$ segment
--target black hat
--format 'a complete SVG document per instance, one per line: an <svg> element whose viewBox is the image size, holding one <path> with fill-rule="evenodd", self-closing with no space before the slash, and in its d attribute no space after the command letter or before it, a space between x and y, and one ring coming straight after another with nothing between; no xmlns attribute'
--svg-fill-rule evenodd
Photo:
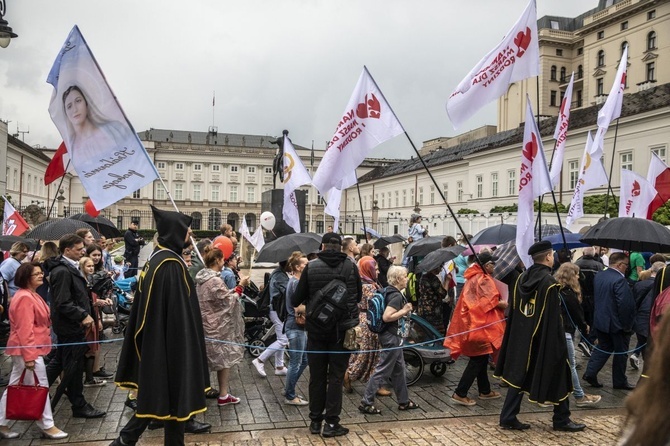
<svg viewBox="0 0 670 446"><path fill-rule="evenodd" d="M481 253L477 256L482 266L483 266L490 262L494 262L492 254L488 252L483 252L485 253Z"/></svg>
<svg viewBox="0 0 670 446"><path fill-rule="evenodd" d="M140 220L138 219L131 219L131 223L134 224L139 225Z"/></svg>
<svg viewBox="0 0 670 446"><path fill-rule="evenodd" d="M545 240L534 243L528 250L528 255L532 256L538 253L539 253L552 250L552 246L551 242Z"/></svg>
<svg viewBox="0 0 670 446"><path fill-rule="evenodd" d="M322 244L340 244L342 243L342 239L339 234L338 234L334 232L324 234L322 240Z"/></svg>

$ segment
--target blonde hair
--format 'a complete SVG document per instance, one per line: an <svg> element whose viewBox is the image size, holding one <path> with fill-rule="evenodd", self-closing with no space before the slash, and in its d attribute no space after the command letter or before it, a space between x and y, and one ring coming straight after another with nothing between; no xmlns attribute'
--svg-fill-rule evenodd
<svg viewBox="0 0 670 446"><path fill-rule="evenodd" d="M563 287L567 286L573 290L581 303L581 288L579 282L580 268L576 265L567 261L566 263L561 264L557 271L555 272L554 276L558 283Z"/></svg>
<svg viewBox="0 0 670 446"><path fill-rule="evenodd" d="M407 276L408 272L407 268L400 266L395 265L390 267L387 273L387 280L390 285L395 286L400 283L400 279Z"/></svg>
<svg viewBox="0 0 670 446"><path fill-rule="evenodd" d="M301 265L301 259L306 258L306 255L300 251L294 251L288 259L286 266L285 271L290 272L295 272L297 268Z"/></svg>
<svg viewBox="0 0 670 446"><path fill-rule="evenodd" d="M84 256L80 259L79 264L79 268L82 274L86 277L88 277L88 276L85 271L86 263L91 262L95 267L94 261L89 257Z"/></svg>

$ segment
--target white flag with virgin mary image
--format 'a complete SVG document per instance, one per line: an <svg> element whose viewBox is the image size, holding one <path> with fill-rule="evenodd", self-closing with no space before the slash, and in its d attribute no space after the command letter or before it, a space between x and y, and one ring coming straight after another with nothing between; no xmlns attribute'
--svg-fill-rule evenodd
<svg viewBox="0 0 670 446"><path fill-rule="evenodd" d="M65 143L71 167L75 170L96 209L101 210L159 178L157 172L138 136L127 119L77 26L74 26L58 55L46 80L54 89L49 107L49 112Z"/></svg>

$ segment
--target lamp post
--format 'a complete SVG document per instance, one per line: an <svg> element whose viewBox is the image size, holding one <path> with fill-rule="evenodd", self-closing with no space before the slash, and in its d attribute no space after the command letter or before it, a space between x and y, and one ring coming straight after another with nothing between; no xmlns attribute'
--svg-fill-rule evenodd
<svg viewBox="0 0 670 446"><path fill-rule="evenodd" d="M19 36L14 33L12 29L7 22L3 17L6 13L6 7L5 0L0 0L0 47L5 48L10 44L12 38L16 38Z"/></svg>

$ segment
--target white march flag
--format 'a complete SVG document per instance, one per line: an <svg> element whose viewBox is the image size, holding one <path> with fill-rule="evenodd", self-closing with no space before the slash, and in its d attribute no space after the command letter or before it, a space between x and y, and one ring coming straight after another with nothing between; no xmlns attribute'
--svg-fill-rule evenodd
<svg viewBox="0 0 670 446"><path fill-rule="evenodd" d="M336 188L332 188L327 195L327 203L324 212L329 215L331 215L334 219L333 227L335 232L339 232L339 223L340 207L342 191Z"/></svg>
<svg viewBox="0 0 670 446"><path fill-rule="evenodd" d="M283 156L284 190L283 218L286 223L294 229L296 233L301 233L301 228L298 206L295 189L306 184L310 184L311 178L307 170L304 166L295 149L287 135L283 135Z"/></svg>
<svg viewBox="0 0 670 446"><path fill-rule="evenodd" d="M265 243L262 233L262 229L260 225L256 228L256 230L252 236L246 223L246 217L244 217L240 226L240 232L243 237L258 251L263 247Z"/></svg>
<svg viewBox="0 0 670 446"><path fill-rule="evenodd" d="M540 68L539 59L539 44L535 0L530 1L523 14L513 27L505 36L500 44L486 55L468 74L460 83L447 101L446 110L455 129L473 115L485 105L506 93L510 85L527 78L539 75Z"/></svg>
<svg viewBox="0 0 670 446"><path fill-rule="evenodd" d="M241 222L239 230L240 234L245 238L243 239L249 240L251 237L251 235L246 222L246 215L244 215L241 220Z"/></svg>
<svg viewBox="0 0 670 446"><path fill-rule="evenodd" d="M106 207L159 178L158 174L138 136L128 121L77 26L72 29L57 57L46 81L55 87L49 107L49 112L65 143L70 162L96 209L100 210Z"/></svg>
<svg viewBox="0 0 670 446"><path fill-rule="evenodd" d="M656 196L657 192L653 185L643 177L630 170L622 169L621 174L619 211L619 217L632 217L646 219L649 206Z"/></svg>
<svg viewBox="0 0 670 446"><path fill-rule="evenodd" d="M551 192L552 188L545 158L541 136L535 121L529 97L527 95L527 108L524 129L524 137L519 180L518 209L516 243L517 251L521 259L528 268L533 264L532 259L526 252L534 242L534 199L546 193Z"/></svg>
<svg viewBox="0 0 670 446"><path fill-rule="evenodd" d="M333 188L343 189L357 183L346 180L353 174L355 178L355 170L376 146L404 132L403 128L372 77L365 66L353 93L330 141L326 152L322 159L314 176L312 183L324 197Z"/></svg>
<svg viewBox="0 0 670 446"><path fill-rule="evenodd" d="M611 122L620 117L627 74L628 46L625 46L612 87L603 107L599 111L597 120L598 130L594 140L595 144L602 149L604 146L604 138L609 126Z"/></svg>
<svg viewBox="0 0 670 446"><path fill-rule="evenodd" d="M608 183L608 179L602 160L603 153L602 148L597 146L594 141L591 132L587 136L586 145L581 164L579 177L575 187L573 196L566 221L569 226L576 220L584 215L583 208L583 199L585 191L604 185Z"/></svg>
<svg viewBox="0 0 670 446"><path fill-rule="evenodd" d="M559 113L556 127L554 135L554 139L556 140L555 155L553 159L550 171L550 175L553 187L555 188L559 183L565 151L565 146L570 115L571 101L574 79L574 72L573 72L562 102Z"/></svg>

